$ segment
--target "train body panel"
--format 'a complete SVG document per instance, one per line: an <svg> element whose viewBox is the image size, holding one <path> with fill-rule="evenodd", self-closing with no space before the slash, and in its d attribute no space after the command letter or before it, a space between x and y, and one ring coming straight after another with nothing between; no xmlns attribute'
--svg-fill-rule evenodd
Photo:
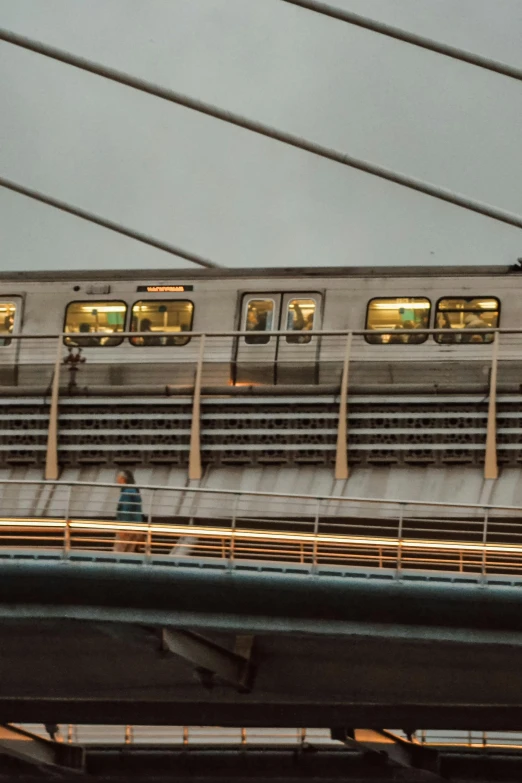
<svg viewBox="0 0 522 783"><path fill-rule="evenodd" d="M482 385L487 381L493 347L482 336L475 345L466 333L467 302L476 302L475 309L484 306L485 324L507 328L520 327L522 277L504 268L479 270L438 268L366 270L294 270L257 272L194 272L184 275L157 271L138 276L136 272L77 274L0 274L0 307L6 311L4 332L0 336L0 386L45 384L50 379L56 358L56 340L11 340L8 334L51 335L73 330L65 315L73 305L86 313L79 328L95 333L97 327L108 333L103 345L89 343L95 339L87 337L69 341L81 347L86 361L81 368L81 385L129 385L162 384L178 386L192 385L199 354L199 339L184 338L183 331L209 333L252 329L252 336L209 338L204 380L208 385L251 384L337 384L342 370L346 337L315 335L319 331L363 330L369 326L370 302L377 319L374 338L354 337L350 357L350 382L356 385L396 384L406 386L421 383L434 386L451 384ZM506 383L521 383L520 352L516 338L507 334L500 347L500 379ZM442 317L456 325L454 341L437 343L433 336L410 338L401 335L397 328L440 327ZM117 331L134 330L140 335L134 342L125 337L118 345ZM161 332L162 322L171 335L163 345L153 332ZM271 331L296 329L296 336L270 336ZM384 323L390 312L398 322Z"/></svg>

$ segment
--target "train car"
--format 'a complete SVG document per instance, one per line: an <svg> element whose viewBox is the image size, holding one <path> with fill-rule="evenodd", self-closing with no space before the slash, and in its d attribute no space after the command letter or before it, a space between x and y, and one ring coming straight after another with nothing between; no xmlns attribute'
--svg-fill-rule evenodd
<svg viewBox="0 0 522 783"><path fill-rule="evenodd" d="M184 274L165 271L5 273L0 274L0 387L38 387L48 382L56 358L52 341L14 339L17 334L52 336L64 332L65 349L82 349L81 383L87 388L114 386L122 388L160 384L176 387L192 383L199 354L199 341L191 333L206 333L205 380L213 386L268 385L322 386L338 383L345 353L345 331L367 332L353 336L350 381L354 387L388 384L404 387L484 386L489 371L493 333L487 329L519 327L521 279L510 267L391 267L379 268L190 271ZM504 384L521 382L518 335L505 335L500 348L500 379ZM426 334L422 329L446 329L439 334ZM235 331L245 332L242 336L226 336ZM136 331L136 337L118 335Z"/></svg>

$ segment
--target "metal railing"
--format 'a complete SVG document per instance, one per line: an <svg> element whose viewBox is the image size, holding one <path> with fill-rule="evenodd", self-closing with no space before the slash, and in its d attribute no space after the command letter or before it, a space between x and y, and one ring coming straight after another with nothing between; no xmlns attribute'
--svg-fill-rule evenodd
<svg viewBox="0 0 522 783"><path fill-rule="evenodd" d="M273 728L190 726L92 725L62 724L57 735L58 741L88 745L161 745L193 747L204 745L227 746L292 745L299 746L305 743L316 746L339 746L339 741L332 740L329 729L309 728ZM522 750L522 732L496 732L441 730L417 730L412 737L414 743L442 748L505 749ZM22 724L24 730L47 737L46 729L40 724ZM406 735L400 730L390 730L401 738L406 740Z"/></svg>
<svg viewBox="0 0 522 783"><path fill-rule="evenodd" d="M471 361L477 365L481 386L488 386L488 414L485 444L484 473L486 478L497 479L496 406L497 377L499 360L519 361L522 329L485 329L472 331L445 329L401 330L397 339L405 341L427 335L426 343L368 344L366 337L378 338L380 334L373 330L329 330L307 332L279 331L264 333L243 331L206 333L194 332L174 333L191 342L177 346L134 346L128 341L140 334L135 332L117 332L122 345L89 347L84 340L109 340L107 333L48 335L12 334L0 361L4 367L12 363L13 377L28 394L32 385L46 383L50 400L48 437L45 474L48 479L58 478L58 430L60 394L66 365L69 379L68 391L80 394L84 383L97 385L99 389L145 388L154 382L157 388L183 390L191 399L192 413L190 435L189 478L196 480L202 477L200 415L204 390L210 385L217 392L228 394L235 388L246 386L259 389L292 383L303 388L332 388L340 395L335 466L335 479L347 479L349 474L349 444L347 419L351 372L358 363L431 362L435 365L452 360L458 370L462 362ZM433 335L449 336L462 343L438 344L432 340ZM172 334L155 332L153 340L172 339ZM481 340L492 339L488 344L462 341L476 336ZM269 341L262 344L249 344L245 341L261 338ZM66 339L78 345L67 345L68 355L64 357ZM489 375L483 375L484 361L489 369ZM125 382L119 373L125 367ZM311 342L296 342L303 338Z"/></svg>
<svg viewBox="0 0 522 783"><path fill-rule="evenodd" d="M120 485L83 482L1 480L0 485L0 550L12 552L21 549L44 547L67 559L76 552L132 553L147 562L168 559L175 565L188 558L211 559L230 569L242 563L297 565L300 571L315 572L318 568L369 569L389 569L398 578L407 570L439 571L478 575L522 576L522 508L511 506L489 506L331 496L291 495L275 493L160 486L141 486L141 504L118 515Z"/></svg>

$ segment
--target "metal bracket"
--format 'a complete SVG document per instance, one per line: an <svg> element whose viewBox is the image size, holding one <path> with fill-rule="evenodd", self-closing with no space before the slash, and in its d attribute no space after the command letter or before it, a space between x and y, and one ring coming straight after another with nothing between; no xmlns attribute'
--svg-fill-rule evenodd
<svg viewBox="0 0 522 783"><path fill-rule="evenodd" d="M411 772L414 776L409 779L422 783L432 781L444 781L439 772L439 759L437 751L423 746L416 742L406 740L386 730L333 728L330 731L332 739L340 741L349 747L355 748L367 753L378 756L390 766L402 769L407 780Z"/></svg>
<svg viewBox="0 0 522 783"><path fill-rule="evenodd" d="M189 661L195 665L195 670L203 686L209 689L213 687L215 675L224 682L235 687L241 692L247 692L251 690L255 670L252 664L252 653L254 637L250 635L242 635L236 637L233 651L194 632L162 629L161 644L163 650L176 655Z"/></svg>
<svg viewBox="0 0 522 783"><path fill-rule="evenodd" d="M9 724L0 725L0 755L6 755L39 767L54 767L69 773L74 772L83 773L85 769L85 751L82 746L48 740Z"/></svg>

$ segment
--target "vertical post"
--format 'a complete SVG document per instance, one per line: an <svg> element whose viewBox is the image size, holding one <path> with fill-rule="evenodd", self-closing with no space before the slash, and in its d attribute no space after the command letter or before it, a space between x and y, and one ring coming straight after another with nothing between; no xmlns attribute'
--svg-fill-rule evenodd
<svg viewBox="0 0 522 783"><path fill-rule="evenodd" d="M66 559L69 555L71 546L71 542L70 511L71 505L72 485L68 485L68 490L65 517L64 539L63 558Z"/></svg>
<svg viewBox="0 0 522 783"><path fill-rule="evenodd" d="M397 578L401 578L400 577L402 562L402 548L403 526L404 507L402 503L400 505L399 521L398 530L398 542L397 559L396 572Z"/></svg>
<svg viewBox="0 0 522 783"><path fill-rule="evenodd" d="M320 516L321 500L322 499L318 498L314 523L314 538L313 542L312 563L312 571L316 570L318 563L318 546L317 539L319 534Z"/></svg>
<svg viewBox="0 0 522 783"><path fill-rule="evenodd" d="M484 518L483 529L482 544L483 548L482 559L482 565L481 574L483 579L485 579L487 570L487 544L488 530L489 508L484 508Z"/></svg>
<svg viewBox="0 0 522 783"><path fill-rule="evenodd" d="M497 382L498 359L500 335L497 331L494 335L492 360L490 378L489 400L488 411L484 474L484 479L498 479L498 474L497 452L496 431L496 404Z"/></svg>
<svg viewBox="0 0 522 783"><path fill-rule="evenodd" d="M151 557L152 539L152 531L151 527L152 523L152 514L154 498L154 494L155 490L153 488L151 491L151 495L148 514L148 525L146 537L145 555L147 560L150 561Z"/></svg>
<svg viewBox="0 0 522 783"><path fill-rule="evenodd" d="M45 470L45 480L58 480L58 419L60 376L60 371L62 356L62 334L58 339L52 387L52 391L50 408Z"/></svg>
<svg viewBox="0 0 522 783"><path fill-rule="evenodd" d="M228 567L232 568L234 558L235 532L236 528L237 512L240 498L240 494L236 493L234 497L233 509L231 526L230 549Z"/></svg>
<svg viewBox="0 0 522 783"><path fill-rule="evenodd" d="M339 417L337 439L335 469L335 479L340 480L347 479L349 475L347 452L347 402L348 380L349 366L352 338L351 331L347 336L341 381L340 394Z"/></svg>
<svg viewBox="0 0 522 783"><path fill-rule="evenodd" d="M202 373L205 343L205 336L203 333L200 338L200 348L195 378L193 400L193 404L190 439L189 468L189 480L200 480L202 477L201 454L201 445L200 422Z"/></svg>

